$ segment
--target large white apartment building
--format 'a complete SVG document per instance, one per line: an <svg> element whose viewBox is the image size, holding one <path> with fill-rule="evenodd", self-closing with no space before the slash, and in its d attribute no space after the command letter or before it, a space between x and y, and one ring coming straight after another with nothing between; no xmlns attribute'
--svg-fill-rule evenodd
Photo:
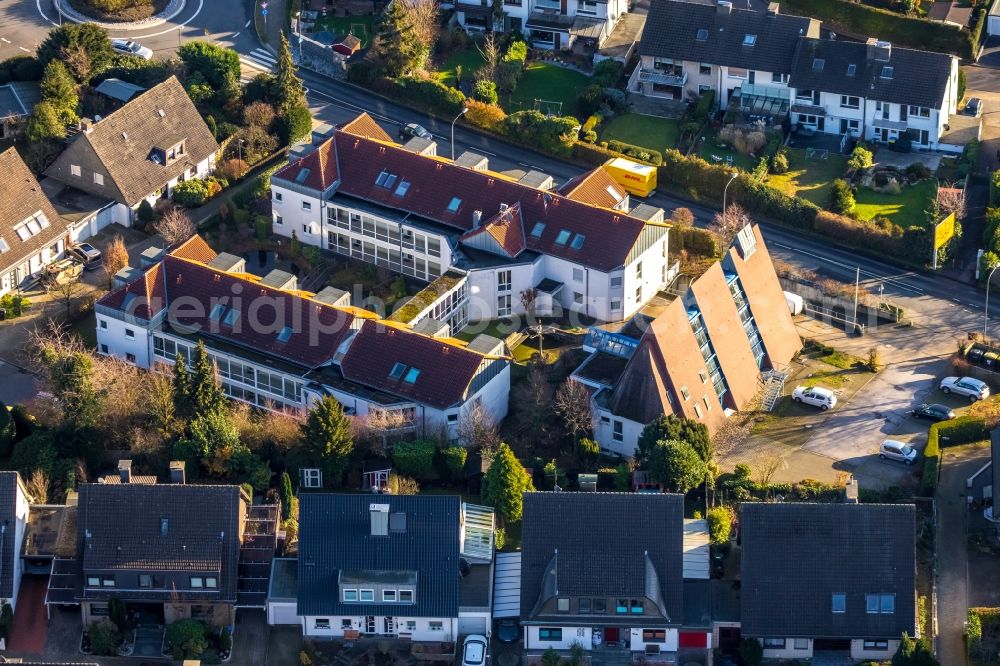
<svg viewBox="0 0 1000 666"><path fill-rule="evenodd" d="M896 47L873 38L863 43L821 37L818 20L781 14L776 2L765 12L739 8L724 0L713 5L680 0L654 0L639 48L640 64L629 79L629 91L647 96L687 101L711 90L721 110L735 106L749 116L780 122L787 118L793 127L889 144L907 136L917 148L933 150L961 151L961 146L941 141L957 108L958 59L951 55Z"/></svg>
<svg viewBox="0 0 1000 666"><path fill-rule="evenodd" d="M197 235L158 259L143 274L111 291L96 303L98 352L120 357L143 368L171 367L181 355L190 363L198 341L204 342L228 396L263 408L302 412L324 396L334 396L348 414L363 418L374 412L393 412L403 416L401 428L421 436L441 434L454 441L462 415L473 403L481 403L496 421L506 417L510 378L504 342L482 334L467 344L436 336L446 329L422 333L405 324L385 321L369 311L349 306L349 295L329 287L317 294L299 290L295 276L276 270L261 278L247 273L243 259L225 253L217 254Z"/></svg>
<svg viewBox="0 0 1000 666"><path fill-rule="evenodd" d="M600 46L611 33L617 23L628 10L628 0L504 0L502 4L502 18L495 14L493 3L487 0L455 2L455 9L458 22L468 31L501 30L507 32L520 32L534 48L565 50L585 46L592 48Z"/></svg>
<svg viewBox="0 0 1000 666"><path fill-rule="evenodd" d="M453 161L400 146L365 114L340 128L320 146L277 172L272 179L273 232L430 282L447 275L451 282L426 314L447 301L446 312L435 315L457 330L467 321L492 319L525 313L522 293L534 294L533 310L542 316L573 312L605 322L628 318L674 278L677 269L668 263L668 236L662 210L642 203L632 208L627 194L600 168L571 181L558 190L546 189L485 169L486 158L464 155ZM534 181L550 186L551 178L544 177Z"/></svg>

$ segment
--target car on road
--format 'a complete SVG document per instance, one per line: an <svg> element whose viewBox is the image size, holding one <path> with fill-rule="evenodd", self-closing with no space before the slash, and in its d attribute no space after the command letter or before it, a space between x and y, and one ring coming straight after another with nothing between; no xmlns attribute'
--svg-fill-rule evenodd
<svg viewBox="0 0 1000 666"><path fill-rule="evenodd" d="M433 134L419 124L413 123L408 123L400 127L399 136L400 140L407 140L414 137L418 137L433 141Z"/></svg>
<svg viewBox="0 0 1000 666"><path fill-rule="evenodd" d="M69 247L67 252L71 256L83 263L84 269L90 271L101 267L102 263L102 256L101 252L88 243L81 243Z"/></svg>
<svg viewBox="0 0 1000 666"><path fill-rule="evenodd" d="M912 415L916 418L924 418L936 421L950 420L956 418L955 412L947 406L935 403L925 403L915 407L912 411Z"/></svg>
<svg viewBox="0 0 1000 666"><path fill-rule="evenodd" d="M117 38L111 40L113 50L121 54L137 56L150 61L153 57L153 52L149 47L144 47L140 44L132 40Z"/></svg>
<svg viewBox="0 0 1000 666"><path fill-rule="evenodd" d="M792 398L794 402L807 404L825 410L832 408L837 404L837 396L829 389L817 386L815 387L797 386L792 393Z"/></svg>
<svg viewBox="0 0 1000 666"><path fill-rule="evenodd" d="M497 634L500 640L508 643L517 641L521 635L518 619L511 617L500 619L498 623L498 630Z"/></svg>
<svg viewBox="0 0 1000 666"><path fill-rule="evenodd" d="M964 109L964 114L973 117L980 117L983 113L983 103L981 99L976 97L970 98Z"/></svg>
<svg viewBox="0 0 1000 666"><path fill-rule="evenodd" d="M474 634L466 637L463 644L462 655L462 666L482 666L486 665L488 639L482 635Z"/></svg>
<svg viewBox="0 0 1000 666"><path fill-rule="evenodd" d="M946 394L954 394L964 396L969 398L971 402L988 398L990 394L989 386L983 381L970 377L953 377L945 377L940 384L940 390Z"/></svg>
<svg viewBox="0 0 1000 666"><path fill-rule="evenodd" d="M879 454L880 459L885 460L891 460L903 462L907 465L911 465L916 459L918 455L917 451L906 443L897 440L887 439L881 444Z"/></svg>

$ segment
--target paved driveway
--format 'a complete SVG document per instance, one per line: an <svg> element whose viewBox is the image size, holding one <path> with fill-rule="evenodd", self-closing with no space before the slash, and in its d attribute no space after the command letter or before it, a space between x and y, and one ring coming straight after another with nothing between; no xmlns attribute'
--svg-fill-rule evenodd
<svg viewBox="0 0 1000 666"><path fill-rule="evenodd" d="M45 647L47 624L45 605L47 578L35 576L24 576L21 581L16 608L7 647L10 652L41 655Z"/></svg>

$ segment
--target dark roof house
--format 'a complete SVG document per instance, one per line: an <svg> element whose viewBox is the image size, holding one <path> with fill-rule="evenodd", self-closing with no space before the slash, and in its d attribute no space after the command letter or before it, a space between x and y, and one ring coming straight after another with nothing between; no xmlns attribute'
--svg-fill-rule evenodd
<svg viewBox="0 0 1000 666"><path fill-rule="evenodd" d="M146 591L135 582L117 587L130 588L127 597L160 601L172 600L226 602L236 602L239 555L247 501L238 486L174 484L156 485L122 483L118 484L84 484L80 486L77 521L77 558L84 577L94 574L151 574L163 581L182 574L185 584L171 585L169 580L158 588L155 584ZM186 578L191 573L213 574L217 579L217 589L189 590ZM120 588L96 589L90 585L84 585L81 601L103 600L124 593Z"/></svg>
<svg viewBox="0 0 1000 666"><path fill-rule="evenodd" d="M818 37L820 24L816 19L738 8L729 3L714 6L678 0L652 0L638 55L708 63L769 72L790 73L797 40L803 36Z"/></svg>
<svg viewBox="0 0 1000 666"><path fill-rule="evenodd" d="M460 537L460 498L456 496L413 495L407 496L357 494L304 494L300 500L300 514L298 588L298 615L303 616L389 616L457 618L459 605ZM412 601L403 609L400 603L364 602L345 602L341 593L342 588L364 584L374 586L388 584L412 591Z"/></svg>
<svg viewBox="0 0 1000 666"><path fill-rule="evenodd" d="M4 190L0 202L0 272L5 272L55 243L67 233L67 224L55 209L30 170L14 147L0 153L0 171L4 178Z"/></svg>
<svg viewBox="0 0 1000 666"><path fill-rule="evenodd" d="M2 530L0 534L0 599L12 599L15 595L15 567L16 559L21 555L16 550L19 546L15 538L17 531L16 526L19 519L17 513L18 495L25 493L18 473L13 471L0 471L0 526Z"/></svg>
<svg viewBox="0 0 1000 666"><path fill-rule="evenodd" d="M87 125L48 169L45 174L91 194L106 196L131 208L219 151L218 144L178 79L172 76L164 82L134 97L123 106L97 122Z"/></svg>
<svg viewBox="0 0 1000 666"><path fill-rule="evenodd" d="M593 607L593 599L606 599L606 614L613 616L615 625L643 626L654 623L678 626L684 621L683 578L683 496L675 494L538 492L524 494L523 533L521 564L521 621L526 624L567 623L600 624L593 616L601 612ZM641 599L641 613L632 610L626 617L616 612L616 598ZM568 599L568 610L558 611L559 599ZM582 598L590 608L585 612L577 602ZM596 529L597 521L608 527Z"/></svg>
<svg viewBox="0 0 1000 666"><path fill-rule="evenodd" d="M955 58L947 54L903 48L872 40L864 43L825 39L803 39L798 41L788 84L798 90L816 90L899 104L939 108L946 92Z"/></svg>
<svg viewBox="0 0 1000 666"><path fill-rule="evenodd" d="M842 638L895 640L904 632L915 635L915 510L913 505L782 503L744 503L741 508L742 578L741 611L743 636L760 637Z"/></svg>

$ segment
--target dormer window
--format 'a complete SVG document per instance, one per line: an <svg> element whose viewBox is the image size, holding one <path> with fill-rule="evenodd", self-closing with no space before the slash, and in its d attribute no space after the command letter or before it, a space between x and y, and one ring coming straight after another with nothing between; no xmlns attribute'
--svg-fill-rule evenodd
<svg viewBox="0 0 1000 666"><path fill-rule="evenodd" d="M343 602L358 602L358 589L343 589Z"/></svg>
<svg viewBox="0 0 1000 666"><path fill-rule="evenodd" d="M817 72L821 72L824 68L825 60L820 58L814 58L812 65L812 70Z"/></svg>
<svg viewBox="0 0 1000 666"><path fill-rule="evenodd" d="M362 602L373 602L375 597L374 596L374 590L370 589L363 589L359 591L359 600Z"/></svg>
<svg viewBox="0 0 1000 666"><path fill-rule="evenodd" d="M894 74L894 67L890 66L883 66L880 75L881 78L886 79L892 79Z"/></svg>
<svg viewBox="0 0 1000 666"><path fill-rule="evenodd" d="M746 46L752 46L756 44L757 34L747 34L744 36L743 45Z"/></svg>
<svg viewBox="0 0 1000 666"><path fill-rule="evenodd" d="M157 164L170 165L183 157L186 152L186 139L169 146L155 148L151 154L150 159Z"/></svg>

